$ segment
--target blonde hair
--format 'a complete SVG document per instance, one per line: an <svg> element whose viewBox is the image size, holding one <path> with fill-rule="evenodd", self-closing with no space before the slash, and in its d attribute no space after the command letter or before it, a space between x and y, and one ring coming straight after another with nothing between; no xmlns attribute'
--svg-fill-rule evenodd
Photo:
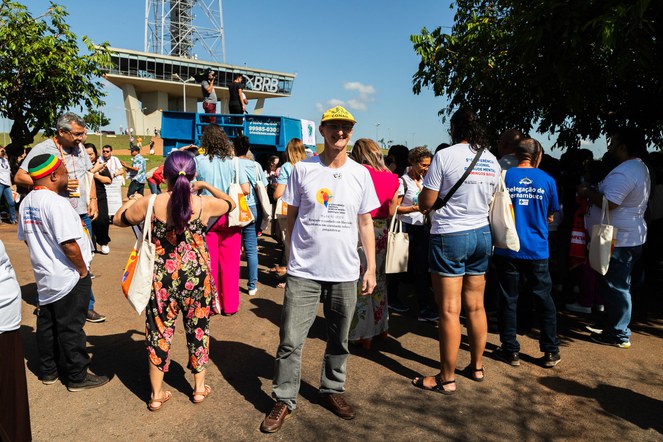
<svg viewBox="0 0 663 442"><path fill-rule="evenodd" d="M298 162L306 158L306 154L304 146L302 140L297 138L292 138L288 143L285 149L286 158L287 162L289 162L294 166Z"/></svg>
<svg viewBox="0 0 663 442"><path fill-rule="evenodd" d="M388 170L384 163L383 154L377 143L371 139L365 138L361 138L355 142L350 157L358 163L367 165L376 170L377 171L384 171Z"/></svg>

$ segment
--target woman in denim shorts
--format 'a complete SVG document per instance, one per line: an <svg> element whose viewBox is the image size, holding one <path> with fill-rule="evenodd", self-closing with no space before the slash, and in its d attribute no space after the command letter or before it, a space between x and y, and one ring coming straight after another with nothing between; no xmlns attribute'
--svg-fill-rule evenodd
<svg viewBox="0 0 663 442"><path fill-rule="evenodd" d="M456 391L455 374L458 351L461 339L460 318L461 306L465 309L471 358L470 364L463 370L467 376L476 381L482 381L484 377L482 357L487 337L487 321L483 302L486 274L492 249L492 239L488 220L489 206L499 179L501 170L496 157L485 149L471 173L443 207L431 213L431 240L429 263L436 300L440 311L439 331L441 370L436 376L419 376L412 381L415 386L445 394L452 394ZM484 142L480 126L474 113L466 109L460 109L451 118L450 134L454 144L436 154L427 173L419 199L420 209L426 211L431 209L438 198L443 198L462 176Z"/></svg>

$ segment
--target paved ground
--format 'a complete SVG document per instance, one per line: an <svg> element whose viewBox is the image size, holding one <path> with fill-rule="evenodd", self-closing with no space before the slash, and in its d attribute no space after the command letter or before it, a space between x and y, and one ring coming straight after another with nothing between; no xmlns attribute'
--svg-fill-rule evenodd
<svg viewBox="0 0 663 442"><path fill-rule="evenodd" d="M106 324L86 324L93 371L114 377L107 386L86 392L68 393L63 383L44 387L38 380L34 308L35 285L25 245L17 241L15 226L1 225L0 234L18 274L24 297L22 332L24 337L33 434L36 441L91 440L290 440L476 440L663 440L663 386L660 361L663 335L662 314L641 314L634 325L633 348L626 350L592 344L583 327L590 319L564 314L559 317L563 361L554 369L539 368L534 359L540 357L537 342L530 336L521 336L523 365L515 368L488 358L485 362L487 380L480 384L459 376L456 396L446 396L414 389L409 380L418 373L435 374L438 364L437 328L408 315L390 317L390 336L369 351L354 349L350 360L346 397L357 409L357 419L344 422L318 404L317 391L324 337L322 312L312 328L304 352L299 407L280 432L271 436L259 433L259 423L271 407L271 377L283 294L266 270L273 264L273 243L267 238L262 243L259 293L250 298L243 289L239 314L232 317L214 317L211 326L211 358L207 378L214 392L204 404L194 405L190 400L192 375L186 371L186 353L181 326L177 331L171 368L165 379L174 396L158 414L146 410L149 389L146 354L143 341L143 319L134 313L119 291L120 277L132 240L130 231L111 227L111 255L95 257L92 269L97 278L93 282L98 311L108 316ZM470 361L465 344L459 354L459 369ZM497 334L489 334L487 354L500 343Z"/></svg>

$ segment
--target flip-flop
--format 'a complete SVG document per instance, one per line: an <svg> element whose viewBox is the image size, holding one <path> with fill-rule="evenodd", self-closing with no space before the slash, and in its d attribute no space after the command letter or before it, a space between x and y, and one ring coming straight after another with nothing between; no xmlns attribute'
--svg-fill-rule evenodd
<svg viewBox="0 0 663 442"><path fill-rule="evenodd" d="M432 387L425 386L424 381L425 376L419 376L412 380L412 384L416 387L425 390L429 391L433 391L445 395L450 395L455 394L456 390L445 390L444 387L446 385L455 384L455 380L446 381L442 382L439 374L434 376L435 381L436 385Z"/></svg>
<svg viewBox="0 0 663 442"><path fill-rule="evenodd" d="M464 368L461 372L463 375L467 377L476 382L483 382L485 378L485 372L483 367L478 369L474 369L469 364L468 366ZM481 373L481 377L477 376L478 373Z"/></svg>
<svg viewBox="0 0 663 442"><path fill-rule="evenodd" d="M198 392L194 391L191 398L192 398L192 402L195 404L199 404L205 401L205 400L209 395L212 391L210 386L205 384L204 388L204 392ZM194 398L197 396L202 396L203 398L198 400Z"/></svg>
<svg viewBox="0 0 663 442"><path fill-rule="evenodd" d="M162 397L159 399L151 399L148 403L148 407L149 411L154 412L156 412L160 410L167 401L171 399L172 395L173 394L169 391L166 390L162 392ZM159 405L154 407L153 403L159 403Z"/></svg>

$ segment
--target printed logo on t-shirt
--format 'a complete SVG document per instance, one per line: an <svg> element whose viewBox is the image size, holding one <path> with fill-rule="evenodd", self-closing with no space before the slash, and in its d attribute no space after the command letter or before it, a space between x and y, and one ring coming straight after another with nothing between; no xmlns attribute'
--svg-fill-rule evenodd
<svg viewBox="0 0 663 442"><path fill-rule="evenodd" d="M332 194L330 190L326 188L320 188L316 193L316 201L321 204L323 204L327 208L332 198Z"/></svg>
<svg viewBox="0 0 663 442"><path fill-rule="evenodd" d="M519 184L524 185L528 185L532 184L532 180L527 177L525 177L519 181Z"/></svg>

